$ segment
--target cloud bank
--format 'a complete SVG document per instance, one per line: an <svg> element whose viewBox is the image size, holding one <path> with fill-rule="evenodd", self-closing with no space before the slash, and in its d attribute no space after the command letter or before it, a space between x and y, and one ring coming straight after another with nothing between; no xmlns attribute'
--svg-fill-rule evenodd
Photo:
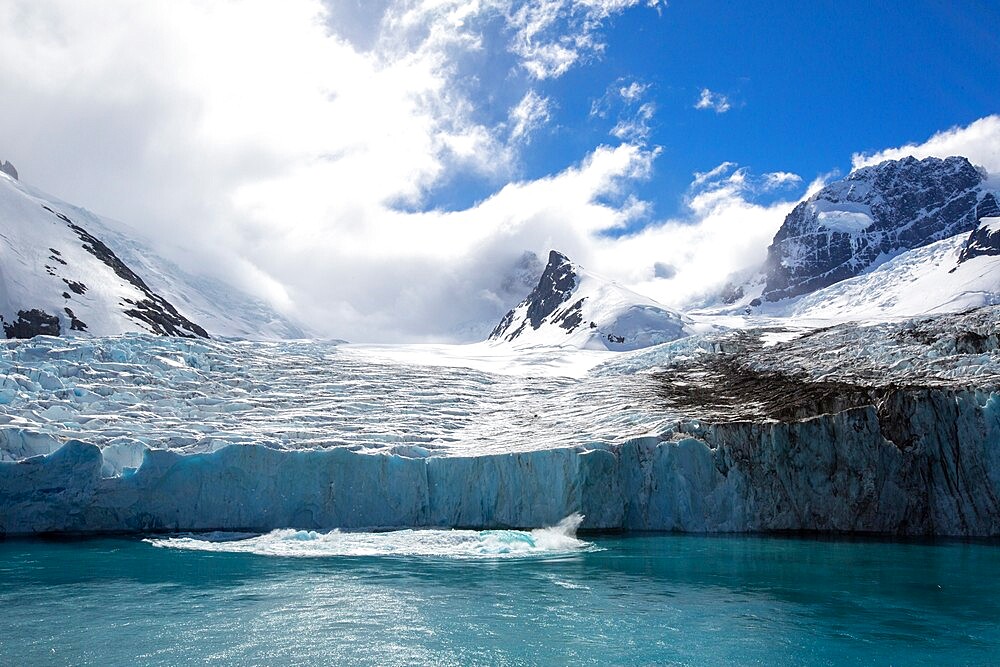
<svg viewBox="0 0 1000 667"><path fill-rule="evenodd" d="M920 159L927 157L944 158L957 155L965 156L973 163L984 168L992 175L1000 175L1000 115L991 115L975 121L964 127L954 127L937 133L921 144L910 144L900 147L888 149L869 154L857 153L852 156L852 168L857 169L891 159L899 159L910 156Z"/></svg>
<svg viewBox="0 0 1000 667"><path fill-rule="evenodd" d="M127 222L190 270L210 273L265 298L321 335L360 341L472 340L483 337L502 313L526 294L526 281L550 248L558 248L589 268L670 305L682 306L719 287L731 273L755 266L798 195L801 178L785 171L758 175L729 162L694 176L680 214L664 221L651 219L652 204L634 194L669 152L647 143L659 109L648 99L648 84L628 79L609 81L605 98L594 102L591 114L606 119L611 130L581 158L537 179L520 175L521 152L550 125L558 102L545 86L602 54L606 22L626 11L662 10L667 4L653 0L286 0L172 0L169 4L126 1L11 0L0 5L0 151L17 165L25 180L70 201ZM427 204L436 189L467 176L492 183L492 195L459 210L441 210ZM994 136L1000 121L993 116L934 143L966 141L975 160L973 132ZM722 113L731 103L708 89L708 107ZM995 165L998 158L980 147L980 164Z"/></svg>

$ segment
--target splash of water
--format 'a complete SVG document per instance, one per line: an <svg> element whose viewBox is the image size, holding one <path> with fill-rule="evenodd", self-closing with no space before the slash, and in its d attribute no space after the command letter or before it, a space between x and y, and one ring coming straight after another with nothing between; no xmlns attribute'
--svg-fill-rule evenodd
<svg viewBox="0 0 1000 667"><path fill-rule="evenodd" d="M576 532L583 519L581 514L572 514L554 526L527 531L511 530L464 530L410 529L387 532L343 532L336 530L328 532L288 529L275 530L262 535L218 532L185 535L166 538L150 538L145 541L156 547L215 552L250 553L259 555L289 557L347 557L370 556L423 557L469 560L482 559L548 557L594 550L593 544L576 538Z"/></svg>

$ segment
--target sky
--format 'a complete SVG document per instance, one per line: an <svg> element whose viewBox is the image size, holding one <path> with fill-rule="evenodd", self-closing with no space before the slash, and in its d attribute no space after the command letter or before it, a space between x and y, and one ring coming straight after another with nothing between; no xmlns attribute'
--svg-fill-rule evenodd
<svg viewBox="0 0 1000 667"><path fill-rule="evenodd" d="M884 158L963 154L993 173L1000 171L1000 43L992 33L1000 22L996 0L785 3L700 0L219 0L93 0L6 0L0 4L0 157L16 165L24 182L126 224L189 271L207 273L264 298L320 335L359 341L466 341L483 337L502 314L524 296L549 249L556 248L590 269L673 307L687 308L762 261L771 238L796 202L851 170Z"/></svg>

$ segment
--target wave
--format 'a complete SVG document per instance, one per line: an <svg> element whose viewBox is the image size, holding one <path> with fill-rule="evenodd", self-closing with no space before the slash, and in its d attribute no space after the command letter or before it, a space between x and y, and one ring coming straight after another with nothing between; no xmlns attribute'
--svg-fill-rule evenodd
<svg viewBox="0 0 1000 667"><path fill-rule="evenodd" d="M291 557L358 557L371 556L444 558L464 560L543 557L595 550L594 544L576 538L576 532L584 516L573 513L554 526L527 531L513 530L465 530L409 529L386 532L320 532L307 530L281 529L262 534L216 532L180 535L166 538L149 538L144 541L156 547L211 552L246 553L268 556Z"/></svg>

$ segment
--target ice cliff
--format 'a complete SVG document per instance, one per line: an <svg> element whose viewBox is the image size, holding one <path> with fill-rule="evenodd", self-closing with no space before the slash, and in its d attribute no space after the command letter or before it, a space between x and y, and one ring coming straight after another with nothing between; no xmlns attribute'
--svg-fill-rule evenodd
<svg viewBox="0 0 1000 667"><path fill-rule="evenodd" d="M430 410L497 399L512 405L499 422L477 431L475 421L463 421L424 446L405 445L418 434L368 436L393 442L382 450L317 442L305 449L274 444L231 444L194 453L151 445L125 451L111 443L124 430L121 418L96 428L93 439L109 438L103 447L73 438L64 444L13 419L0 430L8 461L0 464L0 533L127 531L317 529L414 526L527 527L551 524L576 511L585 514L584 528L713 532L791 530L870 532L904 535L999 535L1000 531L1000 357L997 307L961 314L869 327L846 325L818 330L751 330L691 338L623 356L595 370L586 382L556 384L512 398L512 387L489 377L464 376L453 388L441 382L422 399ZM622 437L583 436L532 449L530 420L563 403ZM57 382L21 367L35 394ZM374 372L355 365L331 396ZM475 440L496 438L499 430L509 449L478 451ZM384 421L392 410L380 409L373 393L367 409ZM138 420L152 399L133 395ZM68 413L47 409L47 416L66 422ZM24 355L18 363L29 366L35 355ZM398 418L414 418L408 406Z"/></svg>
<svg viewBox="0 0 1000 667"><path fill-rule="evenodd" d="M268 530L280 527L311 529L422 526L487 528L547 526L574 512L585 513L584 528L710 532L796 530L928 535L1000 535L1000 395L994 392L926 390L890 392L878 406L859 407L795 422L680 423L671 433L630 440L618 446L593 446L480 456L414 458L337 449L288 452L255 445L229 446L210 454L185 455L161 450L147 450L138 469L120 477L102 477L103 458L99 447L74 440L47 456L0 464L0 533L198 530Z"/></svg>

